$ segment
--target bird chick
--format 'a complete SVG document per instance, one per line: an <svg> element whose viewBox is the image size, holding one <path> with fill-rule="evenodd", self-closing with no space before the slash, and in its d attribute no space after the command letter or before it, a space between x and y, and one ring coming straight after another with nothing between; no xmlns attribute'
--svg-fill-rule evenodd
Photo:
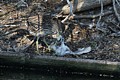
<svg viewBox="0 0 120 80"><path fill-rule="evenodd" d="M55 52L55 54L59 56L63 56L67 54L70 54L71 52L71 51L68 46L66 46L64 42L63 43L62 41L60 46L55 45L57 44L51 45L51 47Z"/></svg>

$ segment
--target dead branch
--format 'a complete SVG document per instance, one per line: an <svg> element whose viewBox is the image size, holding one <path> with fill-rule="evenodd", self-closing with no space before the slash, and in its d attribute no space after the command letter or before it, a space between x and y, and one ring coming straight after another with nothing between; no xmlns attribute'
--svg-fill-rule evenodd
<svg viewBox="0 0 120 80"><path fill-rule="evenodd" d="M120 16L117 11L115 4L116 0L112 0L113 4L113 6L114 12L119 22L120 22Z"/></svg>
<svg viewBox="0 0 120 80"><path fill-rule="evenodd" d="M68 0L67 1L67 2L70 7L70 12L68 16L67 15L65 19L60 22L64 23L67 19L68 21L69 17L74 15L73 12L73 7L72 3Z"/></svg>
<svg viewBox="0 0 120 80"><path fill-rule="evenodd" d="M69 19L70 15L69 13L69 15L65 17L66 18L61 21L63 23Z"/></svg>
<svg viewBox="0 0 120 80"><path fill-rule="evenodd" d="M67 1L67 2L70 7L70 15L73 15L73 7L72 3L68 0Z"/></svg>
<svg viewBox="0 0 120 80"><path fill-rule="evenodd" d="M94 19L100 17L98 16L104 17L102 16L107 16L114 13L112 12L114 11L107 11L109 12L105 12L101 14L91 15L76 15L71 18L74 19ZM59 15L59 16L56 17L58 18L62 18L63 16L63 18L68 16Z"/></svg>
<svg viewBox="0 0 120 80"><path fill-rule="evenodd" d="M118 0L116 0L116 1L120 8L120 4Z"/></svg>
<svg viewBox="0 0 120 80"><path fill-rule="evenodd" d="M76 7L73 6L74 9L75 10L75 12L85 11L85 10L94 9L94 8L99 7L101 6L101 4L99 4L99 0L72 0L72 4L77 6ZM62 9L63 12L63 14L69 14L70 13L70 8L68 4L64 6ZM107 5L113 2L111 0L102 0L103 3L103 6ZM75 9L76 8L76 9Z"/></svg>
<svg viewBox="0 0 120 80"><path fill-rule="evenodd" d="M103 13L103 1L101 0L99 0L99 2L101 5L101 13L100 12L101 15L99 17L98 21L96 25L97 28L100 27L100 22L102 18L101 14L102 15Z"/></svg>

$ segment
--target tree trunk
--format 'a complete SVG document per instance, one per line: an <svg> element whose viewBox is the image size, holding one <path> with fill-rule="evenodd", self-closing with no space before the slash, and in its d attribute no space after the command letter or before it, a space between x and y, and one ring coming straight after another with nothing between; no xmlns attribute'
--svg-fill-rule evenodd
<svg viewBox="0 0 120 80"><path fill-rule="evenodd" d="M37 66L39 69L40 67L38 66L44 66L45 67L52 66L53 69L55 67L60 68L65 68L65 70L71 70L76 72L87 71L85 72L98 73L111 74L116 73L120 73L120 62L113 62L101 60L95 60L85 59L69 58L64 57L48 56L44 56L34 55L30 56L29 54L25 53L13 53L4 52L0 53L0 65L3 64L3 65L6 64L17 66L16 64L20 65L24 67L28 66L28 67L32 66L31 67L35 66L33 67ZM42 69L42 67L41 68Z"/></svg>

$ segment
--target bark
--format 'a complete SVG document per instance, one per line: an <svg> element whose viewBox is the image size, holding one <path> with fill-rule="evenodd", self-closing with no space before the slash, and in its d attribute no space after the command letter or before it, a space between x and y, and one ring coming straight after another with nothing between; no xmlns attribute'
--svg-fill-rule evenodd
<svg viewBox="0 0 120 80"><path fill-rule="evenodd" d="M16 64L22 65L35 66L39 67L40 66L52 66L54 69L54 67L65 68L68 70L76 71L79 72L84 71L88 71L94 73L98 73L96 72L100 73L109 74L116 73L120 73L120 62L113 62L101 60L96 60L84 59L68 58L64 57L48 56L42 56L36 55L32 56L34 55L31 56L27 54L23 53L16 53L18 54L14 53L13 53L4 52L0 53L0 64L5 64L3 63L8 64L8 62L11 66L13 63L15 67L16 65L14 64L18 63Z"/></svg>
<svg viewBox="0 0 120 80"><path fill-rule="evenodd" d="M97 7L100 7L101 5L99 2L99 0L72 0L72 3L74 7L73 11L76 12L85 11L86 10L93 9ZM62 9L63 13L65 14L69 14L70 10L70 7L67 5L65 5ZM104 5L104 6L109 4L112 3L112 0L102 0Z"/></svg>

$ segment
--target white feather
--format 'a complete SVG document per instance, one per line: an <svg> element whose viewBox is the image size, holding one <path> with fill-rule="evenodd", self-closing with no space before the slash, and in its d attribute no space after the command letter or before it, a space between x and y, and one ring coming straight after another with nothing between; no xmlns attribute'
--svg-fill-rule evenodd
<svg viewBox="0 0 120 80"><path fill-rule="evenodd" d="M86 53L87 53L91 51L91 47L86 47L88 48L77 48L79 49L71 54L74 54L80 55Z"/></svg>

